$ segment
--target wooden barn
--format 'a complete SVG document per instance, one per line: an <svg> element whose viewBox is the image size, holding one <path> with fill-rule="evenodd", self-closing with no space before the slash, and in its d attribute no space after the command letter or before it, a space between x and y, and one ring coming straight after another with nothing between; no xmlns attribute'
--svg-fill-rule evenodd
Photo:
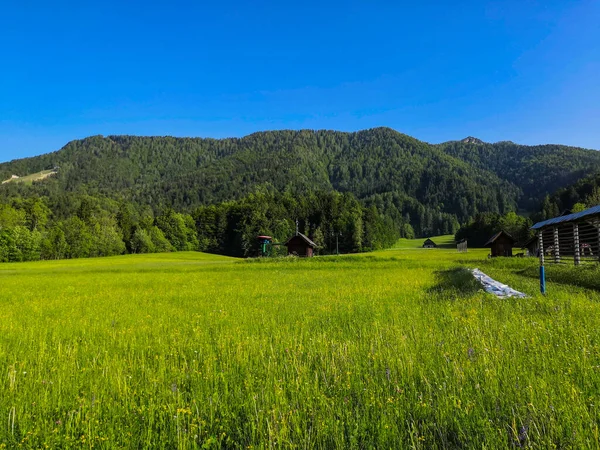
<svg viewBox="0 0 600 450"><path fill-rule="evenodd" d="M294 255L304 257L312 257L314 254L314 250L317 246L314 242L302 233L299 233L288 240L285 245L287 246L288 251L288 255Z"/></svg>
<svg viewBox="0 0 600 450"><path fill-rule="evenodd" d="M428 238L428 240L427 238L422 246L424 248L437 248L437 244L435 244L435 242Z"/></svg>
<svg viewBox="0 0 600 450"><path fill-rule="evenodd" d="M597 263L600 259L600 205L579 212L563 215L537 223L531 228L537 232L538 254L542 265L547 262L561 263L573 258L574 264L578 265L585 261Z"/></svg>
<svg viewBox="0 0 600 450"><path fill-rule="evenodd" d="M483 247L491 247L491 257L512 257L512 251L515 241L509 234L504 231L500 231L490 238Z"/></svg>
<svg viewBox="0 0 600 450"><path fill-rule="evenodd" d="M527 251L526 256L533 257L538 257L539 255L539 244L537 235L536 235L524 242L520 245L520 248L525 250Z"/></svg>

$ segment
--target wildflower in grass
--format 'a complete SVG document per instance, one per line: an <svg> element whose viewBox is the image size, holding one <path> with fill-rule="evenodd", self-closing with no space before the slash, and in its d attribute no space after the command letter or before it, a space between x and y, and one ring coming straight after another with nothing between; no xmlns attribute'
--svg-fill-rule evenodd
<svg viewBox="0 0 600 450"><path fill-rule="evenodd" d="M528 426L524 425L520 427L518 435L516 444L518 447L522 447L525 445L528 438Z"/></svg>

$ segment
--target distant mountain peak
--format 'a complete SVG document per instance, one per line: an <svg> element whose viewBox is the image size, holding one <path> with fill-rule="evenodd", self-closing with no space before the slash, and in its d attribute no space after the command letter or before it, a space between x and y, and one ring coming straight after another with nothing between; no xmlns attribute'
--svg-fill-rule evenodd
<svg viewBox="0 0 600 450"><path fill-rule="evenodd" d="M477 138L470 136L461 140L462 143L482 144L485 142Z"/></svg>

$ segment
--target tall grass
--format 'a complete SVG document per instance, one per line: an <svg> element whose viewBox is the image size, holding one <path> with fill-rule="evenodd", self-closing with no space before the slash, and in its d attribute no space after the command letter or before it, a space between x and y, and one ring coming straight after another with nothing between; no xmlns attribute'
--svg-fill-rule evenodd
<svg viewBox="0 0 600 450"><path fill-rule="evenodd" d="M447 250L397 250L366 255L275 261L252 264L197 253L122 257L91 260L0 265L0 446L32 448L236 448L296 447L301 448L493 448L535 446L539 448L598 448L600 373L599 294L595 291L551 282L548 297L537 296L537 282L527 274L536 261L509 263L485 260L483 251L460 254ZM531 295L528 299L499 300L482 292L461 267L477 267Z"/></svg>

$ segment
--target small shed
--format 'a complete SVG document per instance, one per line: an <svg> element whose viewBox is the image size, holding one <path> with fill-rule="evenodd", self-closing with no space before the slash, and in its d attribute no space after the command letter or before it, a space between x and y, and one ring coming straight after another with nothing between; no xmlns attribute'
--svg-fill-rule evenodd
<svg viewBox="0 0 600 450"><path fill-rule="evenodd" d="M303 257L312 257L314 254L314 250L317 246L314 242L302 233L298 233L288 240L285 245L287 246L289 256L290 255L295 255Z"/></svg>
<svg viewBox="0 0 600 450"><path fill-rule="evenodd" d="M437 248L437 244L435 244L435 242L428 238L429 239L426 239L422 247L425 248Z"/></svg>
<svg viewBox="0 0 600 450"><path fill-rule="evenodd" d="M490 238L483 247L491 247L491 257L512 257L512 249L515 243L514 238L504 231L502 230Z"/></svg>
<svg viewBox="0 0 600 450"><path fill-rule="evenodd" d="M520 248L523 249L527 250L527 255L525 256L535 257L539 256L539 247L538 238L537 236L533 236L526 241L520 244Z"/></svg>

